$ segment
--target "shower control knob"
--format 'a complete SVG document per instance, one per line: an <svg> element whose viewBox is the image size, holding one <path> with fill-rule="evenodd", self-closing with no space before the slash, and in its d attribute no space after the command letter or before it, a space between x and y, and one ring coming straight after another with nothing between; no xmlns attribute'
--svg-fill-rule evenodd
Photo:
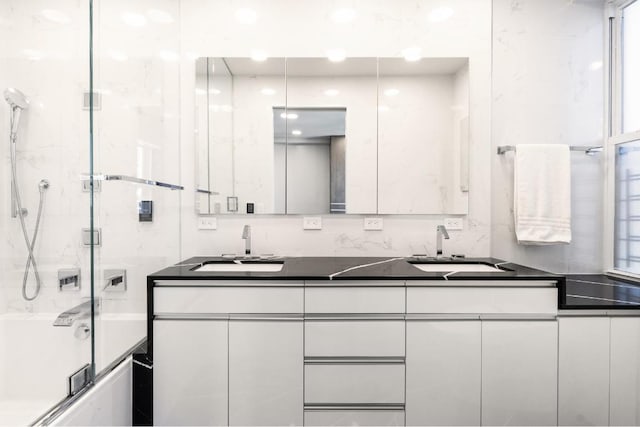
<svg viewBox="0 0 640 427"><path fill-rule="evenodd" d="M74 333L75 338L80 339L78 340L83 340L87 339L90 335L90 328L86 323L82 323L80 324L79 324Z"/></svg>

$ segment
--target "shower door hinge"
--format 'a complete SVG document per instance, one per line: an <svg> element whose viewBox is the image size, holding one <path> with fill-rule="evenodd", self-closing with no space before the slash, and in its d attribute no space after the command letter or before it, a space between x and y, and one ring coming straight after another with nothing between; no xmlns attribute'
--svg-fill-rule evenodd
<svg viewBox="0 0 640 427"><path fill-rule="evenodd" d="M82 228L82 241L84 246L91 246L91 238L92 234L90 228ZM101 246L101 229L96 227L93 231L93 246Z"/></svg>
<svg viewBox="0 0 640 427"><path fill-rule="evenodd" d="M76 394L91 382L91 364L86 364L81 368L77 371L69 376L69 380L68 385L69 385L68 394L70 397Z"/></svg>

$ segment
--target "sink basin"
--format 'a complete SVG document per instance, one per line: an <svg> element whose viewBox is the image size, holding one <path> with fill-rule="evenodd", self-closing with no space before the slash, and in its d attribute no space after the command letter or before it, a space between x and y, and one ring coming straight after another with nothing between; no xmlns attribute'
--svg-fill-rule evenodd
<svg viewBox="0 0 640 427"><path fill-rule="evenodd" d="M491 272L504 273L505 270L483 263L462 263L449 262L445 263L412 263L413 266L425 272L439 272L443 273L458 272Z"/></svg>
<svg viewBox="0 0 640 427"><path fill-rule="evenodd" d="M230 261L232 262L214 262L206 263L191 270L193 271L204 272L278 272L282 270L283 266L283 262L242 262L240 261L236 262Z"/></svg>

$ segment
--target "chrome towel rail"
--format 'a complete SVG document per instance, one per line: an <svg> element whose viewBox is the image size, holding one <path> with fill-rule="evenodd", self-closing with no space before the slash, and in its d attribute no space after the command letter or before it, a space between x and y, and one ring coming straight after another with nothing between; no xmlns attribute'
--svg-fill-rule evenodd
<svg viewBox="0 0 640 427"><path fill-rule="evenodd" d="M581 151L588 155L593 155L596 153L602 152L603 148L602 146L569 146L570 151ZM497 154L502 155L509 151L516 151L516 146L512 145L508 145L504 146L497 146Z"/></svg>
<svg viewBox="0 0 640 427"><path fill-rule="evenodd" d="M171 190L184 190L183 186L166 183L158 181L139 178L130 176L122 175L114 175L105 174L101 175L94 175L94 180L99 181L124 181L142 184L167 188ZM86 180L89 178L82 178Z"/></svg>

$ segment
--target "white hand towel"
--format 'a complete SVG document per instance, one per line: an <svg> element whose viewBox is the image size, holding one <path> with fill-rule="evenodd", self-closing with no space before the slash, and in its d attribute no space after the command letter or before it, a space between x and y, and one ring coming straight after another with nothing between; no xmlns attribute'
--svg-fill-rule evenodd
<svg viewBox="0 0 640 427"><path fill-rule="evenodd" d="M571 243L571 190L570 151L568 145L548 144L521 144L516 147L514 174L514 209L516 237L519 244L538 245L565 243Z"/></svg>

